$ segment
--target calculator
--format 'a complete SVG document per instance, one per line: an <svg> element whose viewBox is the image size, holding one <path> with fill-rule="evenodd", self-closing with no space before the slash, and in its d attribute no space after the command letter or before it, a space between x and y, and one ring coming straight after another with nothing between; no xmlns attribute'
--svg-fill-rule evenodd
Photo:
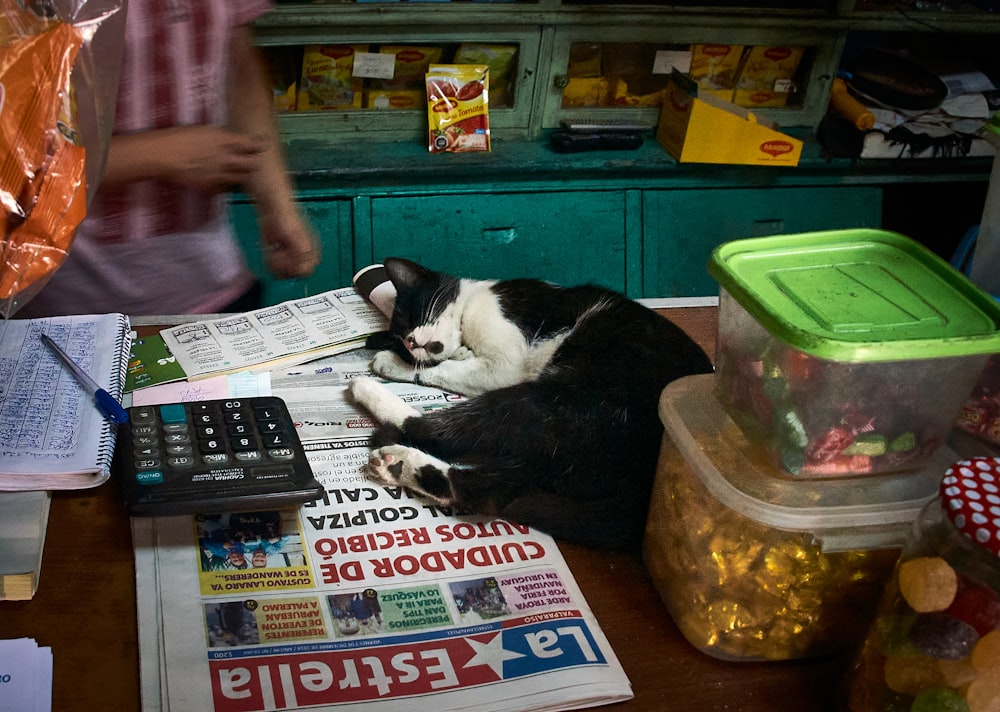
<svg viewBox="0 0 1000 712"><path fill-rule="evenodd" d="M315 478L284 400L274 396L252 397L129 407L129 423L119 425L113 467L120 482L128 512L135 516L154 516L278 508L314 501L323 495L323 488Z"/></svg>

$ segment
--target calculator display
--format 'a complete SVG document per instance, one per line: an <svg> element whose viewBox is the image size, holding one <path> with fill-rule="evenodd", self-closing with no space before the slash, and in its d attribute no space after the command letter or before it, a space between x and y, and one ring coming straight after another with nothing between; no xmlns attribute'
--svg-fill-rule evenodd
<svg viewBox="0 0 1000 712"><path fill-rule="evenodd" d="M315 500L322 496L322 487L314 478L284 401L273 395L194 402L129 407L129 423L119 427L114 469L120 479L129 513L139 516L203 513L253 508L289 506Z"/></svg>

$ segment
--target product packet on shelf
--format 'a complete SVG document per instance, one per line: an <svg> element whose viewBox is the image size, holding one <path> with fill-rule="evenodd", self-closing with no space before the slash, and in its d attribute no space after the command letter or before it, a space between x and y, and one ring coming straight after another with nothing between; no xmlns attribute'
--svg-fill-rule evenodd
<svg viewBox="0 0 1000 712"><path fill-rule="evenodd" d="M433 153L491 151L488 106L489 65L431 65L426 76L429 129L429 151Z"/></svg>

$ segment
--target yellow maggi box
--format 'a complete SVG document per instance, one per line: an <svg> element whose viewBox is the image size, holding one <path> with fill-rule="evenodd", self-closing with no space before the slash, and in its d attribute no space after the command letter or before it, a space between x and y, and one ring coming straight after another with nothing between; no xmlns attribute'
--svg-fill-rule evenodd
<svg viewBox="0 0 1000 712"><path fill-rule="evenodd" d="M697 83L675 70L670 76L665 90L656 135L657 141L680 162L784 166L791 167L797 165L801 157L802 141L781 133L773 123L755 116L747 110L710 94L699 94Z"/></svg>

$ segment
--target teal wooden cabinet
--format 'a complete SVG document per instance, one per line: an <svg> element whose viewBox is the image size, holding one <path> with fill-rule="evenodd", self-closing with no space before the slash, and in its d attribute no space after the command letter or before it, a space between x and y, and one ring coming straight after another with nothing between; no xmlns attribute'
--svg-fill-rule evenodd
<svg viewBox="0 0 1000 712"><path fill-rule="evenodd" d="M264 287L264 302L269 305L350 285L353 274L352 229L352 209L350 200L324 197L301 200L299 204L303 213L320 239L322 252L321 260L313 275L307 278L276 280L267 271L260 243L255 210L247 199L237 196L230 204L231 220L245 252L250 269L258 276Z"/></svg>
<svg viewBox="0 0 1000 712"><path fill-rule="evenodd" d="M643 297L674 297L718 294L718 285L708 274L706 267L712 249L721 243L735 239L821 230L881 226L881 188L867 187L795 187L747 189L675 190L652 190L643 192Z"/></svg>
<svg viewBox="0 0 1000 712"><path fill-rule="evenodd" d="M411 258L436 269L474 278L536 277L568 284L593 282L624 291L626 270L626 192L621 190L592 191L456 193L444 195L375 198L371 200L371 261L377 262L390 255Z"/></svg>

